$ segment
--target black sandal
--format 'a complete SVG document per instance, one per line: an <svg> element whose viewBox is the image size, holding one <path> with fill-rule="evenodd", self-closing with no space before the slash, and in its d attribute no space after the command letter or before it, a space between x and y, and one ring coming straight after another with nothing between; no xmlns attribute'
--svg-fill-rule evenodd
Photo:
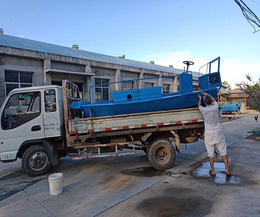
<svg viewBox="0 0 260 217"><path fill-rule="evenodd" d="M216 176L216 173L213 173L211 169L209 172L209 174L212 176Z"/></svg>
<svg viewBox="0 0 260 217"><path fill-rule="evenodd" d="M231 172L229 171L224 173L227 175L225 176L231 176Z"/></svg>

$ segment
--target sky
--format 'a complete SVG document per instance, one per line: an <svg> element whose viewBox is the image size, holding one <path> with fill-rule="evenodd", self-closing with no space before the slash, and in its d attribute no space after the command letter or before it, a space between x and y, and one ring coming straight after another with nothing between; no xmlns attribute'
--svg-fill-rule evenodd
<svg viewBox="0 0 260 217"><path fill-rule="evenodd" d="M235 84L246 80L246 74L251 75L255 81L260 78L260 31L254 33L254 29L245 18L234 0L72 0L1 0L0 13L0 28L4 29L4 34L69 47L76 43L82 50L114 56L125 55L126 59L148 62L153 61L159 65L167 66L171 65L175 68L183 69L185 60L193 61L194 65L189 67L189 70L197 72L202 65L220 56L221 60L220 69L222 81L226 81L235 89ZM260 5L259 0L243 0L252 11L260 18Z"/></svg>

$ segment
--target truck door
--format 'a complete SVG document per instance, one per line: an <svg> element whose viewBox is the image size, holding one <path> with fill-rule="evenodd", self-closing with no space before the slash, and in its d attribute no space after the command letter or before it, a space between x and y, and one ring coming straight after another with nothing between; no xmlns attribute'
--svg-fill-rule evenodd
<svg viewBox="0 0 260 217"><path fill-rule="evenodd" d="M61 124L61 114L60 107L61 107L59 99L58 89L56 88L50 88L52 89L48 89L44 90L44 112L43 110L44 118L44 126L45 136L46 138L53 137L57 137L61 136L62 127Z"/></svg>
<svg viewBox="0 0 260 217"><path fill-rule="evenodd" d="M0 155L1 161L15 160L18 151L21 145L26 142L44 138L44 132L43 119L41 109L41 91L28 91L26 92L14 92L7 100L3 108L1 116L0 143Z"/></svg>

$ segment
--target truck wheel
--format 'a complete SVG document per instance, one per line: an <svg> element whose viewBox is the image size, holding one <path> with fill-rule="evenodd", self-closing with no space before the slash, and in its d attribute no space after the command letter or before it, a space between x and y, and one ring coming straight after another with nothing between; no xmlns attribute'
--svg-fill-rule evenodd
<svg viewBox="0 0 260 217"><path fill-rule="evenodd" d="M150 145L147 156L149 161L155 169L160 170L168 169L171 168L175 160L176 154L175 150L173 146L168 140L164 139L155 139Z"/></svg>
<svg viewBox="0 0 260 217"><path fill-rule="evenodd" d="M45 174L50 168L51 166L48 154L47 153L43 146L39 145L34 145L27 149L23 156L22 161L22 165L25 172L31 176L37 176Z"/></svg>

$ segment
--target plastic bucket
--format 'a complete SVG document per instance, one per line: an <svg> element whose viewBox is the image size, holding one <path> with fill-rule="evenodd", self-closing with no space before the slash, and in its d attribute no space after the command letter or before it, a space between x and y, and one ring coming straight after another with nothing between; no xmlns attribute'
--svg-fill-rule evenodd
<svg viewBox="0 0 260 217"><path fill-rule="evenodd" d="M62 193L63 191L63 174L61 173L53 173L55 174L51 174L48 178L49 184L50 195L57 195Z"/></svg>

